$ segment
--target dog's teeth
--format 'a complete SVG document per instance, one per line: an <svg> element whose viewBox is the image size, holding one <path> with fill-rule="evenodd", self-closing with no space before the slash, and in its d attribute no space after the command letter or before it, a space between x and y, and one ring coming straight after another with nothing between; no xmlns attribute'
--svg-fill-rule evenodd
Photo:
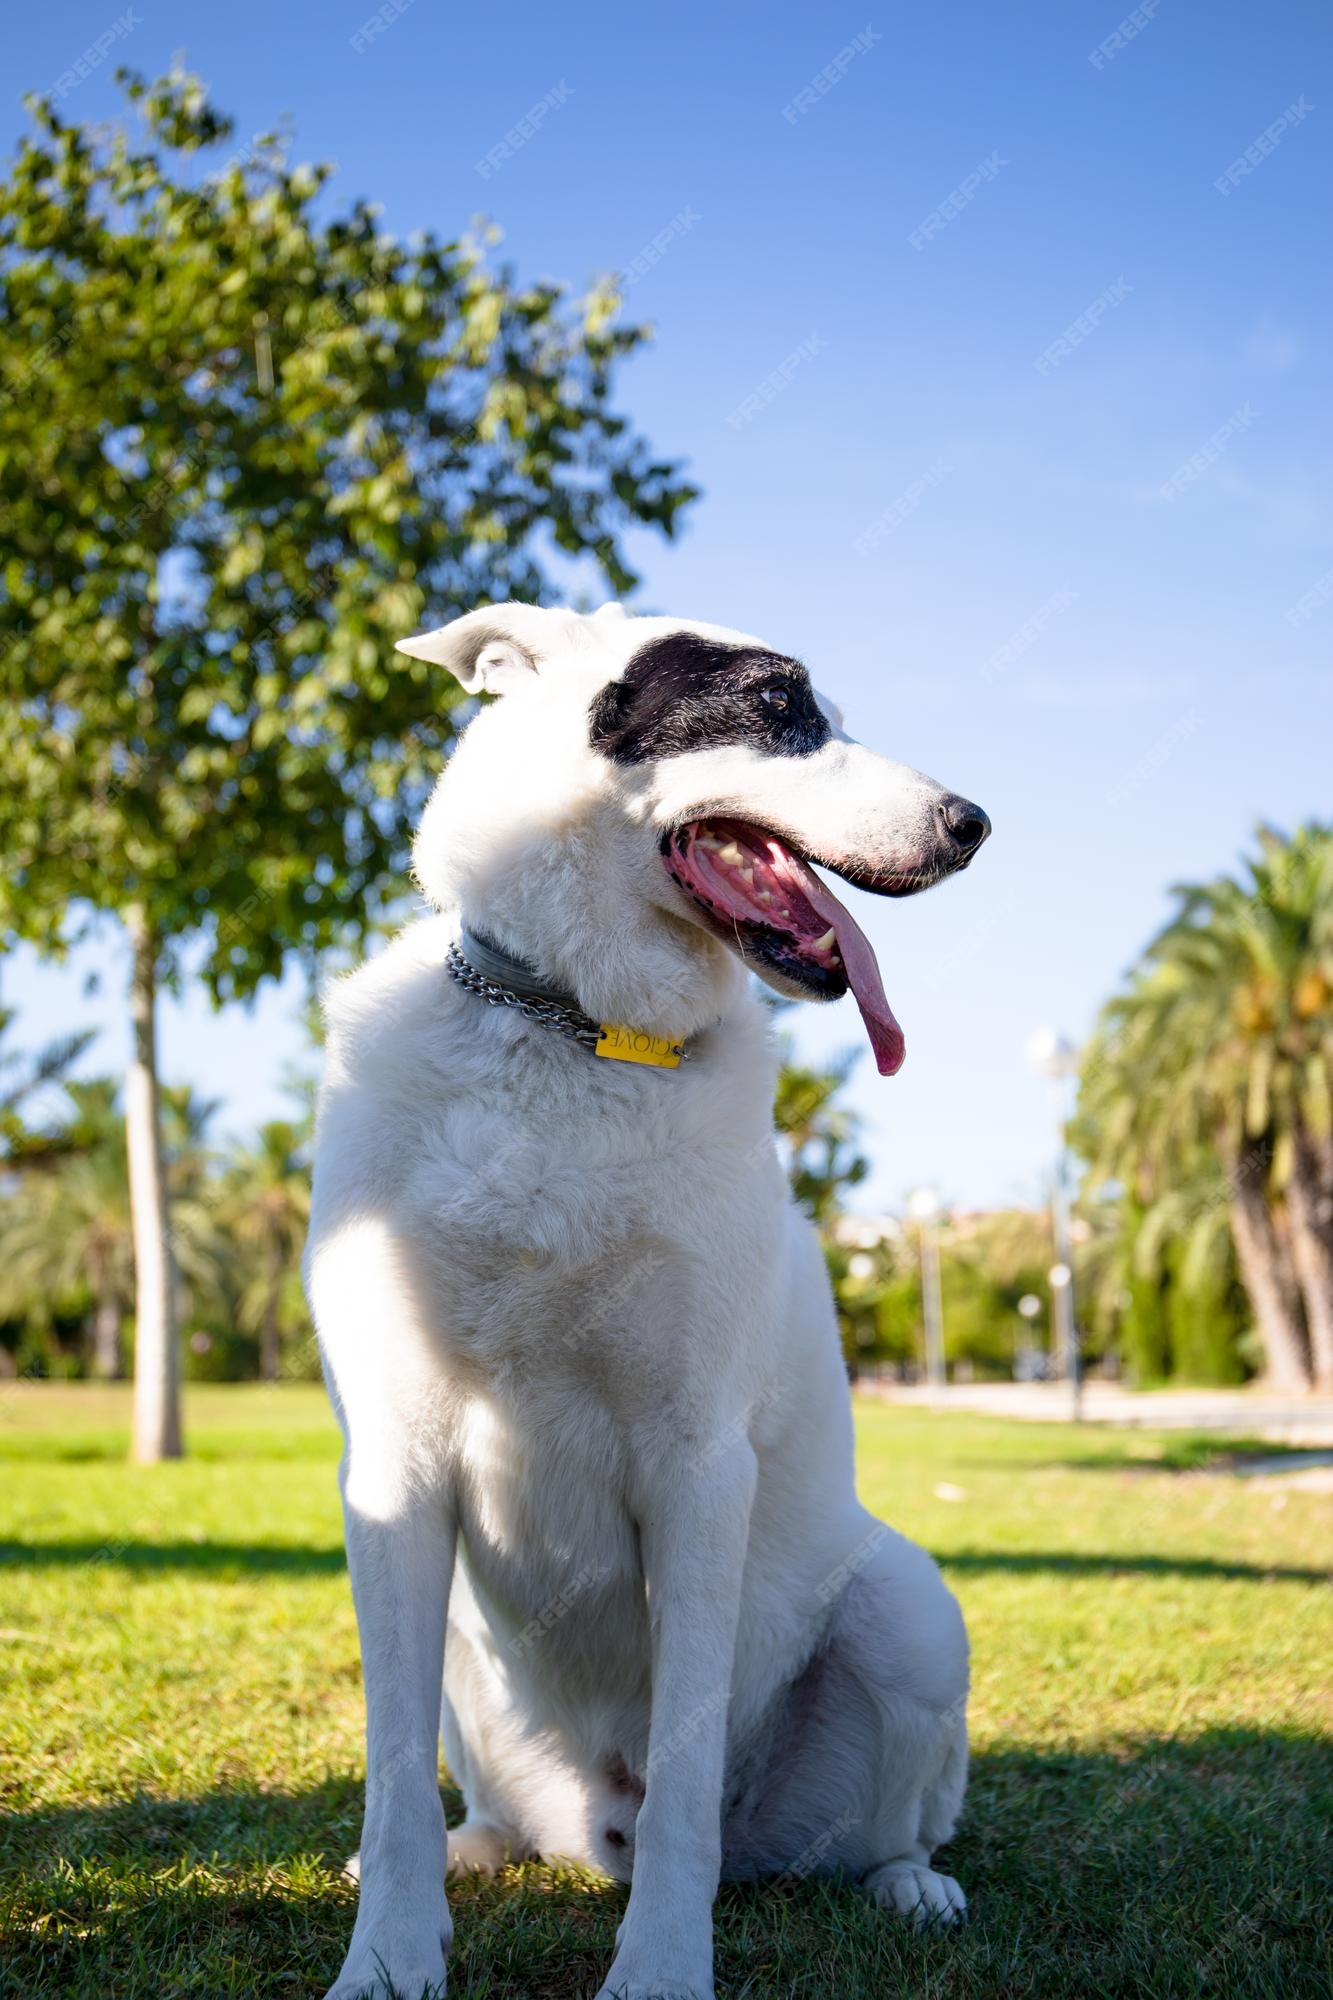
<svg viewBox="0 0 1333 2000"><path fill-rule="evenodd" d="M731 841L717 849L719 859L733 866L743 866L744 858L741 850L735 841Z"/></svg>
<svg viewBox="0 0 1333 2000"><path fill-rule="evenodd" d="M722 844L716 836L704 834L697 837L696 845L710 852L717 852Z"/></svg>
<svg viewBox="0 0 1333 2000"><path fill-rule="evenodd" d="M772 904L773 900L772 893L767 889L762 887L757 890L756 895L757 901L762 905L767 906Z"/></svg>
<svg viewBox="0 0 1333 2000"><path fill-rule="evenodd" d="M835 943L835 932L831 927L819 938L813 941L811 949L818 953L828 953Z"/></svg>
<svg viewBox="0 0 1333 2000"><path fill-rule="evenodd" d="M754 880L754 870L752 866L746 865L742 865L740 871L743 879L749 884L753 884Z"/></svg>

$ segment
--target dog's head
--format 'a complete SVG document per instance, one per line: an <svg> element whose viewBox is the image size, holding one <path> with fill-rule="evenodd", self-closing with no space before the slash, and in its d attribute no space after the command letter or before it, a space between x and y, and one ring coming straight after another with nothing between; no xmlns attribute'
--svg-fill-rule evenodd
<svg viewBox="0 0 1333 2000"><path fill-rule="evenodd" d="M502 695L470 724L429 806L414 849L417 877L432 902L461 908L470 922L575 995L593 1018L627 1020L657 1033L689 1034L718 1012L742 962L783 995L832 1000L853 989L882 1073L901 1065L904 1040L885 998L871 945L811 862L876 895L909 896L966 866L991 830L985 812L914 770L871 752L846 735L838 708L813 688L804 665L750 636L721 627L660 617L631 618L612 605L593 616L512 604L483 609L399 645L401 651L448 668L468 691Z"/></svg>

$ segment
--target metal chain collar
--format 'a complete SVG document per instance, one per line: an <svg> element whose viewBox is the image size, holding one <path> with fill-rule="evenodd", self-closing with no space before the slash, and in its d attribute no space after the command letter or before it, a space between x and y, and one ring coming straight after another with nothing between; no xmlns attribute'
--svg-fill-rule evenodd
<svg viewBox="0 0 1333 2000"><path fill-rule="evenodd" d="M523 995L477 971L455 942L450 944L446 960L447 971L455 981L488 1004L516 1009L525 1018L554 1029L592 1051L603 1035L602 1027L575 1006L551 999Z"/></svg>

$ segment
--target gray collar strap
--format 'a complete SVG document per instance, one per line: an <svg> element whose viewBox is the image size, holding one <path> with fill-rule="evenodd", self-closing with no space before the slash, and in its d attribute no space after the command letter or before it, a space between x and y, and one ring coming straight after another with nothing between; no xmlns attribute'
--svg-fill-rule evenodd
<svg viewBox="0 0 1333 2000"><path fill-rule="evenodd" d="M542 986L532 968L481 939L464 924L458 941L450 944L446 957L446 971L455 982L489 1005L516 1010L523 1017L579 1043L591 1053L596 1053L603 1029L583 1013L572 996L555 993Z"/></svg>
<svg viewBox="0 0 1333 2000"><path fill-rule="evenodd" d="M550 1001L578 1010L574 995L546 985L532 966L485 939L464 922L460 932L459 944L463 956L473 969L489 982L527 998Z"/></svg>
<svg viewBox="0 0 1333 2000"><path fill-rule="evenodd" d="M593 1055L618 1061L672 1069L688 1057L683 1044L630 1027L597 1022L583 1012L573 995L544 986L534 968L481 937L464 922L457 941L449 945L445 966L452 980L490 1005L512 1008L526 1018L578 1042Z"/></svg>

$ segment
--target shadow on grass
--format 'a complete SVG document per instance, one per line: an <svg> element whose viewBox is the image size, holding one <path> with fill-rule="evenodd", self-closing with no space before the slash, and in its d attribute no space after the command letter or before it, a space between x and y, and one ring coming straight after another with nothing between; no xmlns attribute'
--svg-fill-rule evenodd
<svg viewBox="0 0 1333 2000"><path fill-rule="evenodd" d="M1287 1733L1214 1728L1189 1741L1146 1738L1091 1752L996 1748L977 1757L963 1826L944 1861L969 1891L973 1922L957 1936L917 1936L834 1882L724 1887L717 1916L719 2000L869 2000L897 1992L992 2000L1015 1995L1132 1994L1167 2000L1210 1994L1289 2000L1328 1994L1333 1922L1325 1887L1333 1870L1333 1741ZM336 1970L352 1923L355 1893L335 1872L356 1836L360 1788L349 1779L294 1796L242 1791L15 1814L0 1825L0 1915L10 1931L0 1994L31 2000L229 1999L319 1995ZM457 1886L450 2000L587 2000L607 1968L626 1892L595 1878L533 1865Z"/></svg>
<svg viewBox="0 0 1333 2000"><path fill-rule="evenodd" d="M197 1429L188 1433L189 1460L194 1463L337 1463L342 1445L337 1432L283 1433ZM129 1452L129 1431L63 1432L11 1432L0 1426L0 1462L45 1465L125 1465Z"/></svg>
<svg viewBox="0 0 1333 2000"><path fill-rule="evenodd" d="M943 1571L972 1573L995 1572L1099 1576L1122 1575L1255 1582L1274 1581L1327 1584L1330 1572L1327 1568L1253 1564L1203 1557L1161 1556L1140 1552L999 1551L987 1550L956 1550L936 1554Z"/></svg>
<svg viewBox="0 0 1333 2000"><path fill-rule="evenodd" d="M142 1571L179 1569L194 1572L221 1572L258 1575L331 1574L347 1568L343 1548L321 1549L299 1546L240 1544L213 1541L149 1542L111 1537L98 1541L88 1538L57 1541L0 1541L0 1567L82 1566L86 1564L111 1565Z"/></svg>
<svg viewBox="0 0 1333 2000"><path fill-rule="evenodd" d="M1086 1448L1042 1456L984 1456L960 1451L954 1464L994 1470L1012 1470L1017 1462L1026 1471L1077 1471L1110 1472L1139 1477L1156 1474L1241 1473L1254 1466L1271 1464L1276 1471L1289 1464L1294 1469L1328 1456L1330 1448L1307 1444L1293 1445L1257 1437L1210 1432L1155 1433L1149 1447L1134 1430L1099 1429Z"/></svg>
<svg viewBox="0 0 1333 2000"><path fill-rule="evenodd" d="M343 1549L202 1541L161 1542L79 1539L56 1541L0 1541L0 1567L79 1567L87 1564L112 1565L135 1571L176 1570L237 1576L332 1574L346 1569ZM1154 1555L1142 1552L997 1551L988 1549L941 1553L937 1558L945 1570L965 1572L1003 1571L1096 1576L1126 1574L1232 1581L1326 1583L1328 1569L1258 1565L1200 1557Z"/></svg>

